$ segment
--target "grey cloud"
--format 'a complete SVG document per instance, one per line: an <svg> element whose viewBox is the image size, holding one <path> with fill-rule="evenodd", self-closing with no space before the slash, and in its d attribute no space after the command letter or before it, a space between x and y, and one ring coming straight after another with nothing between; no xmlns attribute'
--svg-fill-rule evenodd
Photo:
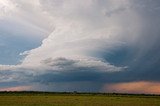
<svg viewBox="0 0 160 106"><path fill-rule="evenodd" d="M94 71L99 72L110 72L123 71L128 67L123 66L125 67L117 67L108 63L106 60L106 62L101 60L91 59L73 59L67 58L69 59L62 57L58 57L60 58L54 58L56 59L49 58L42 61L42 65L43 64L47 65L51 69L59 71L65 71L63 72L69 71L73 71L74 73L74 70L79 72L80 71L85 72L83 71L88 71L90 70L94 72Z"/></svg>
<svg viewBox="0 0 160 106"><path fill-rule="evenodd" d="M107 11L105 13L106 16L110 17L115 14L117 15L118 14L125 11L127 9L125 7L121 7L119 8Z"/></svg>
<svg viewBox="0 0 160 106"><path fill-rule="evenodd" d="M115 71L120 71L125 68L119 67L119 68L109 65L105 67L105 66L88 64L89 60L86 64L82 64L80 60L76 60L68 59L60 57L55 59L49 58L43 61L42 63L47 65L51 67L57 67L59 68L54 68L49 70L35 71L25 69L21 71L1 71L2 78L1 83L4 83L4 81L7 83L15 81L16 82L23 85L31 85L34 87L35 84L42 86L49 86L47 87L42 87L41 91L46 89L49 90L55 90L53 91L60 89L66 91L70 91L74 90L85 91L91 90L92 91L96 91L100 89L104 82L106 82L105 78L108 73L112 73ZM81 84L84 87L79 88ZM40 89L35 86L34 90L35 89ZM60 87L65 87L66 85L66 88L59 88ZM90 87L94 87L95 88L90 88ZM56 84L57 86L54 85Z"/></svg>
<svg viewBox="0 0 160 106"><path fill-rule="evenodd" d="M42 63L50 66L62 66L60 67L64 66L63 67L71 65L72 65L76 62L73 60L69 60L65 58L61 57L54 59L50 58L43 60Z"/></svg>

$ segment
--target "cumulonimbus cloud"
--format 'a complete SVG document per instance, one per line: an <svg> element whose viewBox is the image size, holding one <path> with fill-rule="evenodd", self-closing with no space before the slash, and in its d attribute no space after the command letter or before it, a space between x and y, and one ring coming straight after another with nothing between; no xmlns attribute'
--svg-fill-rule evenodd
<svg viewBox="0 0 160 106"><path fill-rule="evenodd" d="M27 16L30 12L32 13L36 13L36 18L30 19L26 21L31 22L40 23L38 17L43 17L44 22L36 25L42 26L40 28L46 29L49 27L45 25L53 26L49 30L53 29L49 35L43 40L41 45L34 49L26 51L20 54L25 56L21 63L17 65L0 65L0 70L2 71L7 70L5 71L11 70L17 73L21 73L25 71L24 75L25 79L29 78L28 82L38 82L42 84L49 82L82 81L96 81L94 80L105 82L102 81L105 74L107 73L124 71L131 68L127 66L131 64L123 65L117 65L108 61L105 56L113 53L112 51L125 47L132 48L136 50L135 61L143 56L145 51L149 50L152 46L153 41L157 38L156 34L152 42L151 40L149 46L151 47L146 47L145 44L148 40L146 37L150 36L146 34L149 31L144 31L148 25L144 24L147 20L144 16L147 14L141 14L141 11L146 10L145 7L141 7L137 1L127 0L123 0L119 1L115 0L108 0L104 1L94 0L84 0L78 1L72 0L68 1L62 0L35 0L34 3L26 2L18 2L18 0L14 0L18 7L17 8L19 13L17 17L20 15L25 16L27 20ZM17 81L20 76L11 78L16 81ZM23 9L29 11L20 11L22 7L26 9ZM153 30L150 27L146 30ZM28 9L29 6L33 8ZM152 7L151 10L156 9ZM19 79L23 79L22 77Z"/></svg>
<svg viewBox="0 0 160 106"><path fill-rule="evenodd" d="M27 55L20 65L14 66L3 65L1 66L1 70L6 70L10 69L13 70L20 67L20 68L37 69L35 68L40 69L42 66L44 70L48 68L47 64L43 64L43 61L49 58L51 58L56 65L57 58L64 58L69 60L78 61L76 64L81 66L84 67L97 67L102 71L111 71L109 70L115 71L119 71L124 68L122 67L117 67L103 60L103 58L98 58L99 53L102 52L109 52L111 48L115 48L124 44L124 42L123 42L113 38L117 36L119 36L123 33L121 24L118 21L111 26L110 25L112 24L106 25L109 20L113 22L117 19L107 19L107 15L102 12L106 11L105 8L101 8L98 3L100 2L96 1L87 1L87 3L82 3L80 6L78 2L72 1L68 2L70 3L64 1L58 2L60 1L53 1L48 0L44 4L40 4L42 10L42 11L47 13L49 15L54 18L53 24L55 25L55 29L47 38L43 40L43 42L41 46L35 49L29 51ZM122 3L118 3L110 1L107 1L112 4L113 4L113 7L117 9L127 5ZM53 6L48 4L55 4L55 3L60 5L56 5L53 9ZM87 11L84 11L81 7L81 6L85 7ZM56 66L55 69L53 64L51 69L56 70ZM95 15L96 19L93 18L93 15ZM126 10L128 14L130 10ZM99 18L103 18L100 21ZM39 1L39 3L43 2ZM98 23L95 21L99 21ZM113 12L112 10L111 15ZM113 8L108 8L111 9ZM97 12L96 14L94 13ZM73 17L70 16L72 15Z"/></svg>

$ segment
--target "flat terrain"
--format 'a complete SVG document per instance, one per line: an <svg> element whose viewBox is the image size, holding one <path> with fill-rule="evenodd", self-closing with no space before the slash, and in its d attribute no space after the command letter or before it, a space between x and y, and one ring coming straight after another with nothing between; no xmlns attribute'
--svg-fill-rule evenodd
<svg viewBox="0 0 160 106"><path fill-rule="evenodd" d="M113 94L86 94L65 93L31 93L15 93L11 92L13 93L0 93L0 106L160 106L160 96L148 95L131 95Z"/></svg>

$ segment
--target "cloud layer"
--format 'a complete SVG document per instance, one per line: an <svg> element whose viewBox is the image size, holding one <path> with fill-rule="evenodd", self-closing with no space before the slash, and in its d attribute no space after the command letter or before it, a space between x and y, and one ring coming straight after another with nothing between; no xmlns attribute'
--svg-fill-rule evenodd
<svg viewBox="0 0 160 106"><path fill-rule="evenodd" d="M92 91L99 91L103 85L107 83L129 81L150 80L157 81L159 78L154 79L155 73L159 73L159 65L158 67L159 59L158 53L159 47L159 33L160 23L159 19L160 15L158 16L160 3L156 1L152 2L145 0L140 1L136 0L123 0L119 1L115 0L106 0L102 1L96 0L78 1L72 0L68 1L62 0L34 0L34 2L26 1L21 1L15 0L11 1L7 0L6 2L0 2L1 4L0 8L3 8L3 12L0 16L3 20L8 19L22 24L32 28L40 32L40 34L47 37L43 40L41 45L37 48L20 53L24 58L18 65L0 65L0 69L3 77L1 83L15 81L21 85L22 82L28 85L34 85L36 82L37 86L33 89L38 89L39 86L49 86L43 89L46 90L57 90L57 86L64 88L75 90L86 90L92 89ZM88 86L86 88L80 87L76 84ZM148 74L151 73L148 78L143 76ZM28 31L33 34L34 34L34 31ZM151 72L154 68L155 67L157 69ZM12 18L11 18L12 15L16 15Z"/></svg>

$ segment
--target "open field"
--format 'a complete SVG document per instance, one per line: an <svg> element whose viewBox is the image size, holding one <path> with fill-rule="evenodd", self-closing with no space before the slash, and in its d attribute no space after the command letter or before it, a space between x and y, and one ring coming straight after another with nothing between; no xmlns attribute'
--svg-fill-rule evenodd
<svg viewBox="0 0 160 106"><path fill-rule="evenodd" d="M150 95L132 95L114 94L100 94L78 93L50 93L32 92L11 92L7 93L1 92L0 95L0 106L160 106L160 96Z"/></svg>

